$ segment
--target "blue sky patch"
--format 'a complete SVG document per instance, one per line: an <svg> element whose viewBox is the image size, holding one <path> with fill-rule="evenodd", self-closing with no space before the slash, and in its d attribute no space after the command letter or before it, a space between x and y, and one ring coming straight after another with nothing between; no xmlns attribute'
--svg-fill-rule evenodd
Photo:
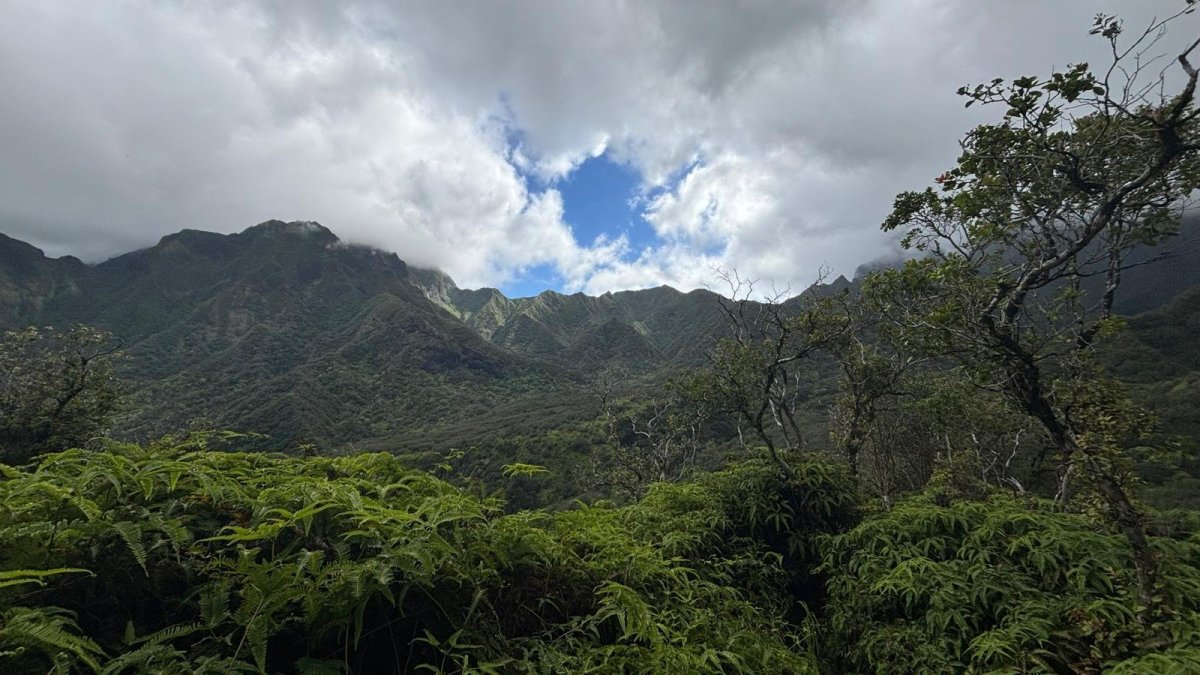
<svg viewBox="0 0 1200 675"><path fill-rule="evenodd" d="M507 298L533 297L546 290L562 291L564 281L552 264L542 264L523 269L515 278L508 282L500 285L499 289Z"/></svg>
<svg viewBox="0 0 1200 675"><path fill-rule="evenodd" d="M612 240L623 234L629 239L633 256L641 249L656 242L657 238L652 228L640 215L641 208L631 208L630 202L636 197L642 178L629 166L612 161L607 154L588 159L556 186L562 196L564 207L564 221L571 226L579 243L588 247L601 233Z"/></svg>
<svg viewBox="0 0 1200 675"><path fill-rule="evenodd" d="M554 188L561 194L564 209L563 220L570 226L578 245L589 248L601 234L611 241L624 235L630 244L624 259L635 260L644 248L661 243L653 228L641 215L645 201L635 204L642 181L638 172L628 165L614 161L606 153L588 159L561 180L549 184L532 173L517 169L532 191ZM510 297L529 297L548 289L563 292L565 281L549 263L525 269L513 281L501 285L500 290ZM510 127L507 131L510 147L519 148L525 137L518 128Z"/></svg>

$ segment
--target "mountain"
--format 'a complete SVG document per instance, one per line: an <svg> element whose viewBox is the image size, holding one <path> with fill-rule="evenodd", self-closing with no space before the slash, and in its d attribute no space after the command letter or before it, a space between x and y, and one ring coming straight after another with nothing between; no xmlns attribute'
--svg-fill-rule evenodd
<svg viewBox="0 0 1200 675"><path fill-rule="evenodd" d="M1127 319L1129 329L1119 334L1106 351L1105 360L1109 371L1142 393L1143 400L1152 401L1167 431L1200 440L1200 344L1196 341L1200 332L1200 287L1193 287L1175 298L1171 303Z"/></svg>
<svg viewBox="0 0 1200 675"><path fill-rule="evenodd" d="M684 293L666 286L650 289L589 296L579 293L565 295L550 290L529 298L508 299L496 289L460 290L443 273L425 270L417 276L427 296L497 346L519 354L589 371L616 366L632 373L655 374L663 368L672 369L701 365L706 348L719 336L724 334L725 325L719 310L720 296L702 289Z"/></svg>
<svg viewBox="0 0 1200 675"><path fill-rule="evenodd" d="M1121 285L1114 304L1114 309L1118 314L1130 316L1150 311L1170 304L1176 297L1200 284L1200 215L1192 214L1182 219L1178 234L1157 245L1133 249L1126 259L1127 268L1122 274ZM1099 276L1092 281L1097 292L1103 282Z"/></svg>
<svg viewBox="0 0 1200 675"><path fill-rule="evenodd" d="M132 400L119 432L139 440L182 428L198 417L221 427L262 432L283 443L313 442L326 447L402 445L407 448L444 447L455 438L468 442L483 432L531 433L595 416L597 405L586 384L602 369L616 367L637 383L701 362L706 348L723 331L717 296L707 291L684 293L666 287L594 297L546 292L535 297L510 299L495 289L460 290L443 272L411 267L394 254L347 244L318 223L269 221L230 235L186 229L162 238L156 245L89 266L73 258L50 259L32 245L0 237L0 328L81 323L108 330L124 342L127 358L121 366Z"/></svg>
<svg viewBox="0 0 1200 675"><path fill-rule="evenodd" d="M409 266L395 254L347 244L319 223L269 221L229 235L186 229L162 238L156 245L89 266L72 257L51 258L27 244L0 234L0 329L82 323L108 330L123 340L128 357L121 367L133 401L119 431L125 436L141 440L181 428L197 417L222 427L268 433L275 443L313 442L325 447L445 448L491 434L531 434L594 417L597 403L588 386L601 371L617 368L633 386L661 384L672 372L702 364L706 351L726 330L718 295L702 289L685 293L666 287L591 296L548 291L528 298L509 298L495 288L461 289L443 272ZM1130 270L1126 278L1134 308L1149 309L1167 302L1182 289L1200 282L1199 253L1186 247L1171 260ZM806 290L800 298L852 289L855 283L841 278Z"/></svg>
<svg viewBox="0 0 1200 675"><path fill-rule="evenodd" d="M78 259L71 257L55 259L46 258L41 250L0 233L0 326L11 327L22 325L29 318L41 314L45 304L63 296L78 295L81 291L78 283L86 276L88 268Z"/></svg>
<svg viewBox="0 0 1200 675"><path fill-rule="evenodd" d="M128 356L123 373L132 390L133 412L122 424L126 436L149 437L180 427L193 418L205 417L222 426L266 432L280 439L337 445L409 429L431 427L473 415L519 390L535 391L547 385L571 386L576 378L558 368L502 350L426 298L413 280L410 268L395 255L342 243L331 231L315 223L270 221L231 235L186 230L165 237L155 245L90 267L69 259L50 260L31 247L4 241L4 325L87 323L112 332L125 342Z"/></svg>
<svg viewBox="0 0 1200 675"><path fill-rule="evenodd" d="M1140 463L1138 471L1146 486L1142 496L1157 506L1200 508L1200 344L1195 337L1200 334L1200 287L1194 287L1176 296L1172 302L1129 318L1127 330L1120 332L1103 352L1103 362L1111 373L1125 382L1134 398L1154 412L1160 420L1161 430L1173 440L1175 453L1147 457Z"/></svg>

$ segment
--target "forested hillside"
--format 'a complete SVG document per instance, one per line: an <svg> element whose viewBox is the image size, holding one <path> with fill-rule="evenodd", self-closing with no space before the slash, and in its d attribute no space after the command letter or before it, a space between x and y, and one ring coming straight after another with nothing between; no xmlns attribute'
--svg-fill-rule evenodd
<svg viewBox="0 0 1200 675"><path fill-rule="evenodd" d="M326 446L475 416L496 402L572 383L572 378L553 366L533 362L497 348L429 301L411 281L408 267L395 256L366 248L343 246L331 232L317 224L269 222L229 236L187 230L164 238L156 246L89 267L76 265L61 273L64 264L10 241L7 246L23 256L24 267L4 270L13 294L25 299L20 307L6 306L15 326L89 324L110 332L123 343L129 358L121 367L133 400L121 429L134 437L149 437L184 427L192 418L205 417L220 425L271 434L281 442L315 442Z"/></svg>
<svg viewBox="0 0 1200 675"><path fill-rule="evenodd" d="M1 327L90 325L114 334L129 357L120 367L131 393L130 414L119 423L122 435L143 439L185 427L195 417L223 427L266 433L281 443L313 442L328 448L407 441L430 435L478 440L513 427L527 433L593 418L599 413L592 386L599 373L612 369L633 387L703 363L706 351L727 331L718 294L706 291L682 293L666 287L593 297L546 292L535 297L510 300L495 290L462 291L439 272L410 268L395 255L341 243L331 231L315 223L269 221L232 236L187 230L163 238L157 245L88 267L73 259L49 259L33 247L6 237L0 244Z"/></svg>
<svg viewBox="0 0 1200 675"><path fill-rule="evenodd" d="M117 429L124 438L145 439L184 428L199 418L209 425L267 434L280 444L316 443L325 448L396 445L443 449L505 435L537 433L594 419L600 414L594 384L603 373L618 373L625 389L634 390L706 363L706 353L731 330L718 293L702 290L683 293L667 287L592 296L546 292L534 297L509 299L495 289L461 290L442 273L409 267L395 255L342 243L331 231L315 223L269 221L232 236L187 230L163 238L157 245L90 266L72 258L50 259L33 247L7 237L0 238L0 329L87 324L112 333L129 357L119 365L132 400ZM1164 259L1127 271L1119 311L1159 307L1200 279L1200 221L1190 220L1177 239L1139 253L1141 260ZM800 298L857 288L843 277L784 304L791 309ZM830 365L816 365L814 392L832 390L835 376ZM814 410L829 405L829 400L813 400ZM1133 323L1135 333L1153 323Z"/></svg>

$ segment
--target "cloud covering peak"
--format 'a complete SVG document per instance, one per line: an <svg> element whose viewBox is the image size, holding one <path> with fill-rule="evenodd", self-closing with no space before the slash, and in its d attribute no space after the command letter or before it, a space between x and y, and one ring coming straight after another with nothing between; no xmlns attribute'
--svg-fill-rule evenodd
<svg viewBox="0 0 1200 675"><path fill-rule="evenodd" d="M984 117L963 109L952 92L961 84L1023 74L1103 55L1103 45L1086 34L1096 11L1126 14L1132 27L1175 9L1179 2L961 2L949 0L778 1L714 3L606 2L419 3L362 1L76 3L51 1L0 5L0 230L48 250L94 260L142 246L183 227L230 232L272 218L321 221L345 239L394 251L415 265L439 267L464 286L511 285L543 269L561 290L595 292L670 284L688 289L710 281L712 266L730 267L781 286L807 286L822 265L844 274L894 246L878 229L896 191L923 186L953 161L961 134ZM634 192L610 195L629 206L628 223L585 223L566 220L562 190L583 163L599 156L632 169L640 181Z"/></svg>

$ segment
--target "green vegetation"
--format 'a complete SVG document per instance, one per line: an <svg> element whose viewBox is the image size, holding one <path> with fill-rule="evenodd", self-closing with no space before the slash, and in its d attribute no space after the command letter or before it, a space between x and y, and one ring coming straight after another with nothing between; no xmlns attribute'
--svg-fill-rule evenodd
<svg viewBox="0 0 1200 675"><path fill-rule="evenodd" d="M1196 538L1200 520L1194 512L1154 517L1150 542L1158 556L1163 579L1155 591L1161 603L1153 621L1137 617L1139 585L1134 571L1133 552L1125 538L1082 515L1063 513L1047 501L999 495L941 506L946 496L935 488L863 523L848 534L828 540L821 571L830 575L828 627L832 648L827 656L846 672L1072 672L1193 673L1200 663L1200 539Z"/></svg>
<svg viewBox="0 0 1200 675"><path fill-rule="evenodd" d="M801 630L785 621L796 614L795 592L820 593L809 577L817 534L842 528L853 518L853 495L840 472L823 464L798 464L798 482L785 485L767 465L748 463L685 485L656 487L639 505L618 509L594 506L553 514L529 511L504 516L497 500L475 498L424 473L404 469L388 454L367 454L335 459L236 454L162 446L115 446L104 452L68 451L21 470L5 467L0 489L0 561L8 587L0 589L0 657L5 673L104 668L105 672L188 671L408 672L420 666L435 671L573 672L670 669L676 673L726 669L748 672L801 672L811 669L811 656L800 646Z"/></svg>
<svg viewBox="0 0 1200 675"><path fill-rule="evenodd" d="M114 363L119 356L120 344L104 333L86 327L78 326L66 332L30 328L0 336L0 461L14 463L25 461L34 454L69 447L79 447L106 433L121 400L121 393L114 377Z"/></svg>
<svg viewBox="0 0 1200 675"><path fill-rule="evenodd" d="M0 488L0 669L12 673L69 672L742 672L1051 671L1183 672L1200 662L1200 523L1193 513L1155 515L1150 531L1163 568L1154 615L1139 619L1130 548L1123 537L1089 515L1063 513L1047 501L989 493L981 499L964 499L943 483L860 521L857 493L844 470L820 461L792 461L795 479L784 481L773 463L752 460L684 483L654 485L643 500L627 507L583 506L563 512L526 511L505 515L498 499L474 497L425 473L403 468L390 454L303 458L208 451L195 439L182 445L114 445L102 452L68 451L20 469L5 466ZM511 473L540 473L526 464Z"/></svg>
<svg viewBox="0 0 1200 675"><path fill-rule="evenodd" d="M318 224L269 222L233 236L183 231L150 248L89 269L1 238L3 322L80 316L129 337L134 410L122 419L115 377L119 343L94 328L10 331L0 345L0 664L2 672L517 672L560 673L1053 672L1180 673L1200 671L1200 512L1160 508L1199 505L1197 292L1184 292L1172 304L1125 320L1116 314L1125 272L1178 232L1187 200L1200 186L1200 121L1189 49L1176 59L1186 77L1177 95L1134 85L1161 30L1185 8L1120 49L1121 23L1101 14L1092 31L1112 46L1113 68L1095 73L1082 63L1058 73L962 89L969 104L1001 104L1004 116L967 134L958 163L929 190L900 194L886 223L917 256L902 265L785 298L751 299L752 284L728 274L732 298L697 309L709 295L663 289L593 298L552 294L510 301L494 290L461 291L446 278L373 251L346 247ZM104 437L114 423L146 438L179 427L198 412L215 417L154 441L131 443ZM210 429L229 424L278 432L290 442Z"/></svg>

